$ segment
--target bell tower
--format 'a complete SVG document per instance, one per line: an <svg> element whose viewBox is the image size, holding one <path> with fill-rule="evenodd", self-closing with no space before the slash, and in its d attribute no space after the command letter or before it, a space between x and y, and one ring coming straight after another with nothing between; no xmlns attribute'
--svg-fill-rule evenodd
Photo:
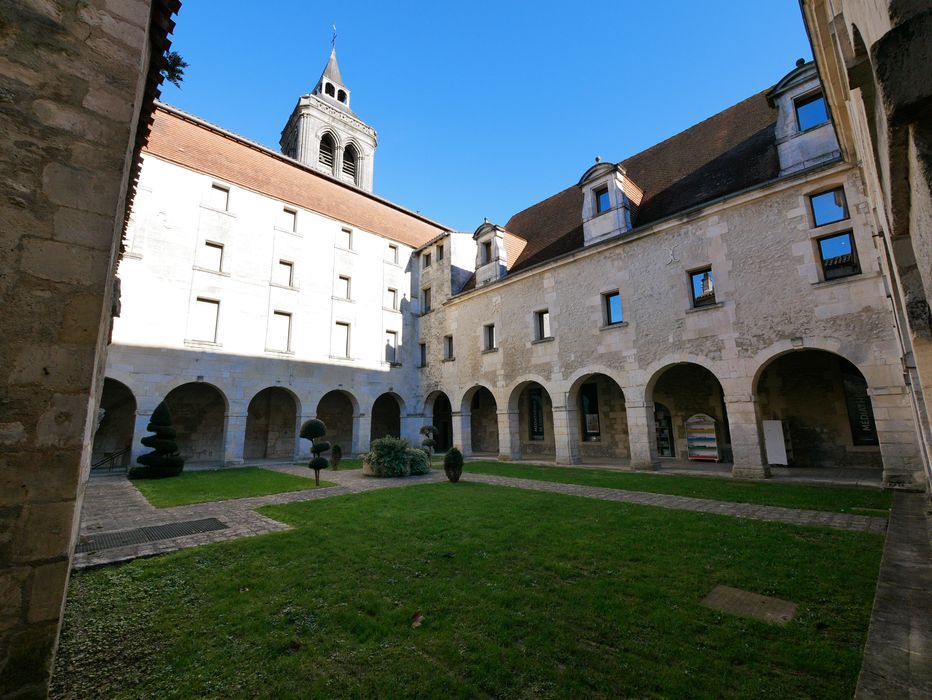
<svg viewBox="0 0 932 700"><path fill-rule="evenodd" d="M361 120L350 108L351 92L344 82L338 64L334 45L328 61L314 89L308 94L301 96L281 134L280 143L283 154L321 172L371 193L373 186L373 169L377 138L375 130Z"/></svg>

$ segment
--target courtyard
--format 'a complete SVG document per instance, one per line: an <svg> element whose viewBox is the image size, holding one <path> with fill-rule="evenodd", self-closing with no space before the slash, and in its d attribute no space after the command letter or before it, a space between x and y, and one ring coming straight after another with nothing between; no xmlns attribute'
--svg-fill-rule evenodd
<svg viewBox="0 0 932 700"><path fill-rule="evenodd" d="M146 496L121 477L93 478L89 484L82 529L84 548L103 532L215 518L224 529L138 544L77 553L66 615L52 688L52 697L589 697L851 697L871 663L864 656L890 513L903 503L879 488L641 473L483 461L468 463L461 484L446 484L442 471L404 479L366 479L353 461L340 471L326 471L318 489L304 466L186 472L195 495L179 502L164 495L179 488L168 480L146 484ZM713 591L734 589L753 598L729 610L711 603ZM769 604L791 606L783 619L764 614ZM240 496L229 501L233 480Z"/></svg>

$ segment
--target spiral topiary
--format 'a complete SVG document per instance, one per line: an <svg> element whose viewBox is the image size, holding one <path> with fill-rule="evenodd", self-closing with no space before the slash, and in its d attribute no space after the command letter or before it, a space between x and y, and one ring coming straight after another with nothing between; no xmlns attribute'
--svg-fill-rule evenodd
<svg viewBox="0 0 932 700"><path fill-rule="evenodd" d="M139 457L137 461L141 466L131 468L128 473L128 477L132 479L155 479L176 476L182 472L185 460L178 452L178 447L175 441L176 432L172 425L171 416L166 404L162 402L154 410L146 429L156 434L141 438L141 442L144 446L152 448L152 452L147 453Z"/></svg>

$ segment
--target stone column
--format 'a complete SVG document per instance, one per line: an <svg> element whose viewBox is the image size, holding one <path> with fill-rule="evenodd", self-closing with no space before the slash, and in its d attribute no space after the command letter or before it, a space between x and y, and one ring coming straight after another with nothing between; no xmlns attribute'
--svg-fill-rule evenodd
<svg viewBox="0 0 932 700"><path fill-rule="evenodd" d="M371 439L371 415L363 413L353 415L353 442L352 451L354 457L360 454L369 450Z"/></svg>
<svg viewBox="0 0 932 700"><path fill-rule="evenodd" d="M552 406L555 447L555 460L557 464L575 464L580 462L579 449L578 427L576 417L577 413L574 406Z"/></svg>
<svg viewBox="0 0 932 700"><path fill-rule="evenodd" d="M229 409L225 415L224 448L223 461L224 465L237 465L244 463L244 445L247 416L247 403L231 401Z"/></svg>
<svg viewBox="0 0 932 700"><path fill-rule="evenodd" d="M520 444L519 421L519 414L517 410L513 411L497 411L499 442L499 459L507 461L520 459L521 455Z"/></svg>
<svg viewBox="0 0 932 700"><path fill-rule="evenodd" d="M626 399L625 403L628 426L630 457L630 469L647 470L655 470L660 462L657 448L654 409L654 402L641 399Z"/></svg>
<svg viewBox="0 0 932 700"><path fill-rule="evenodd" d="M455 446L458 446L465 458L472 455L471 428L471 411L452 412L453 430L453 442Z"/></svg>
<svg viewBox="0 0 932 700"><path fill-rule="evenodd" d="M886 486L922 486L925 482L923 462L913 409L908 390L905 386L888 386L886 387L872 387L867 390L871 401L883 463L883 481Z"/></svg>
<svg viewBox="0 0 932 700"><path fill-rule="evenodd" d="M740 478L758 479L770 477L770 468L764 459L762 432L760 426L759 410L756 398L749 395L724 395L725 405L728 416L733 456L733 465L732 476Z"/></svg>

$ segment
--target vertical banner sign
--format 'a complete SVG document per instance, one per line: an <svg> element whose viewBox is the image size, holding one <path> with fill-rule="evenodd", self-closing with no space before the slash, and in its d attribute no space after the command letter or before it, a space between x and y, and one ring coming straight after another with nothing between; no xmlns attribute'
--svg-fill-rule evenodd
<svg viewBox="0 0 932 700"><path fill-rule="evenodd" d="M853 444L857 445L879 445L875 422L865 380L858 374L851 372L845 372L843 376L843 384Z"/></svg>
<svg viewBox="0 0 932 700"><path fill-rule="evenodd" d="M543 402L542 397L542 390L538 387L534 387L529 390L529 421L530 439L535 440L544 440L544 435Z"/></svg>

